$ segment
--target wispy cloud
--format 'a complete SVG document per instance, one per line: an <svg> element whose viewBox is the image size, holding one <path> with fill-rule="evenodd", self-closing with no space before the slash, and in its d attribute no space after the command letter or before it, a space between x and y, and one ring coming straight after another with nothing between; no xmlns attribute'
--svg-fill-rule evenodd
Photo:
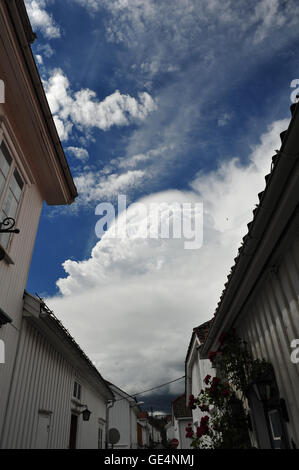
<svg viewBox="0 0 299 470"><path fill-rule="evenodd" d="M103 199L114 200L118 194L125 194L129 195L143 180L145 176L144 171L138 170L134 171L130 170L124 173L111 173L104 176L102 171L97 172L91 171L86 171L74 178L75 183L78 190L79 196L78 200L76 202L76 207L82 204L84 205L92 203L94 205L102 201Z"/></svg>

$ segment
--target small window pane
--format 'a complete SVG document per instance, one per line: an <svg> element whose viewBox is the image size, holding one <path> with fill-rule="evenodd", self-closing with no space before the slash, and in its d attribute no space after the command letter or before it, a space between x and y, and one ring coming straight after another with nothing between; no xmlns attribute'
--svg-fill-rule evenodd
<svg viewBox="0 0 299 470"><path fill-rule="evenodd" d="M0 169L5 177L7 177L12 160L12 159L6 147L3 141L0 147Z"/></svg>
<svg viewBox="0 0 299 470"><path fill-rule="evenodd" d="M1 196L5 185L5 181L6 181L4 176L1 170L0 173L0 198Z"/></svg>
<svg viewBox="0 0 299 470"><path fill-rule="evenodd" d="M14 196L13 192L9 189L6 196L2 209L5 214L6 218L7 217L15 218L17 212L18 202L16 198Z"/></svg>
<svg viewBox="0 0 299 470"><path fill-rule="evenodd" d="M10 188L14 195L18 202L20 199L20 198L23 186L23 182L17 170L14 170L14 173L10 184Z"/></svg>

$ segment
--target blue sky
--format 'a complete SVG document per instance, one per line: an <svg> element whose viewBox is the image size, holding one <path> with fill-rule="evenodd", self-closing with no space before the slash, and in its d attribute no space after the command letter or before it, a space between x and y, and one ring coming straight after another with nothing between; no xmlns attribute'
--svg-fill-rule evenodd
<svg viewBox="0 0 299 470"><path fill-rule="evenodd" d="M262 190L274 150L279 147L279 132L285 129L289 119L290 82L298 76L298 5L296 1L262 0L257 2L208 0L64 0L26 0L27 8L38 38L33 47L48 98L79 193L78 199L71 207L55 208L44 206L27 286L28 290L48 297L51 305L108 379L132 392L181 376L184 369L184 358L193 327L211 317L255 204L258 191ZM179 246L169 242L153 247L148 243L140 247L135 241L121 244L97 240L94 231L96 222L95 207L102 201L115 202L118 194L127 194L128 202L157 200L203 201L205 209L204 246L198 252L187 253ZM156 360L162 358L155 371L143 365ZM122 362L117 359L115 346L122 357ZM170 388L168 393L176 393L180 389ZM82 309L87 322L82 321Z"/></svg>

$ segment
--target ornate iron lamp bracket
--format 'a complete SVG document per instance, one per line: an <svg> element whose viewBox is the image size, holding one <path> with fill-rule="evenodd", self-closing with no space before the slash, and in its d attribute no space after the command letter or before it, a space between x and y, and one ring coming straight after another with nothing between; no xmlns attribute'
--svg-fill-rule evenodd
<svg viewBox="0 0 299 470"><path fill-rule="evenodd" d="M9 218L5 218L1 223L0 221L0 233L16 233L16 234L20 233L20 230L15 228L14 229L15 223L15 219L8 217Z"/></svg>

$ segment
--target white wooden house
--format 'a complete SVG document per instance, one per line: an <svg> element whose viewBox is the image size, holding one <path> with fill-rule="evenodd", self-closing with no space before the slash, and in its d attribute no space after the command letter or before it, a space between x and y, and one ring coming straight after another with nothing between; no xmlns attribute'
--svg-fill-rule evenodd
<svg viewBox="0 0 299 470"><path fill-rule="evenodd" d="M109 383L109 385L114 397L112 401L108 405L108 420L109 432L112 428L117 431L119 436L118 442L113 445L113 449L134 449L138 448L137 427L137 422L138 416L141 410L136 399L113 384ZM112 444L110 442L107 448L112 448Z"/></svg>
<svg viewBox="0 0 299 470"><path fill-rule="evenodd" d="M35 39L26 11L23 0L0 2L0 78L4 86L4 96L0 106L0 229L7 229L10 225L3 225L4 219L11 218L15 220L15 228L19 229L20 233L0 233L0 337L1 347L5 353L5 364L0 363L0 440L3 440L3 425L7 411L13 374L23 321L23 298L41 210L44 200L50 205L71 204L77 195L76 189L61 145L36 66L30 45Z"/></svg>
<svg viewBox="0 0 299 470"><path fill-rule="evenodd" d="M148 411L141 411L138 416L137 428L138 436L138 448L142 449L143 448L150 448L152 441L151 425L149 423L149 416L147 412Z"/></svg>
<svg viewBox="0 0 299 470"><path fill-rule="evenodd" d="M192 414L190 409L186 405L186 395L185 393L172 401L172 430L169 426L169 434L173 434L173 438L178 440L179 443L177 449L191 449L191 440L186 437L186 427L192 423Z"/></svg>
<svg viewBox="0 0 299 470"><path fill-rule="evenodd" d="M25 293L22 325L7 406L4 415L1 440L1 447L13 449L30 449L34 448L49 449L105 449L106 431L106 405L113 395L107 383L63 325L41 300ZM88 420L84 420L86 411L91 413Z"/></svg>
<svg viewBox="0 0 299 470"><path fill-rule="evenodd" d="M293 345L298 345L299 333L299 143L299 105L291 105L292 117L288 130L281 134L282 146L273 157L271 172L266 178L266 188L259 196L259 204L254 211L253 221L248 224L248 232L243 241L218 305L213 324L201 350L201 358L207 358L210 350L217 350L219 337L221 333L234 327L239 335L247 342L255 358L264 359L274 367L272 377L267 378L269 386L265 389L269 394L256 393L257 387L250 392L248 398L253 429L252 438L253 445L260 448L278 448L299 447L299 361L292 359Z"/></svg>
<svg viewBox="0 0 299 470"><path fill-rule="evenodd" d="M212 368L211 361L208 359L202 359L200 356L200 351L202 344L209 329L211 322L207 321L198 327L194 328L192 334L185 361L186 383L186 406L188 406L190 395L194 395L195 399L199 395L200 391L205 388L204 380L207 375L215 376L215 369ZM192 410L192 419L194 430L200 425L200 421L203 415L208 414L202 412L197 406L196 409Z"/></svg>

